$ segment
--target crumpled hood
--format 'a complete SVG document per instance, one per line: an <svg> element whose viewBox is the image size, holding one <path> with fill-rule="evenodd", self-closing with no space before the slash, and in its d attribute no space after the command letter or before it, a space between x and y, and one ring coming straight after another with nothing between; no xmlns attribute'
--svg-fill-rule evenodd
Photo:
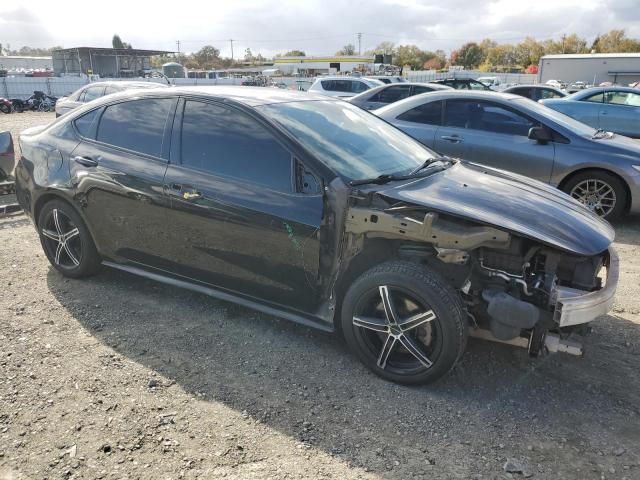
<svg viewBox="0 0 640 480"><path fill-rule="evenodd" d="M378 194L390 201L398 201L423 206L431 210L493 226L536 240L547 245L579 255L595 255L607 249L614 239L614 230L608 223L589 211L576 201L553 187L517 174L460 161L442 172L407 183L394 185L378 190Z"/></svg>

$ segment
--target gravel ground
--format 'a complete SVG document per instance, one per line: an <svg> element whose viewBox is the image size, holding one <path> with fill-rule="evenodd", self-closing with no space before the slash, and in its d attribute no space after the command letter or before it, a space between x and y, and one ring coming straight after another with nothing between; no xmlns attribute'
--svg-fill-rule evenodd
<svg viewBox="0 0 640 480"><path fill-rule="evenodd" d="M472 339L459 367L436 385L412 388L387 383L371 374L347 351L341 339L207 297L107 269L95 277L81 281L65 279L48 265L32 225L23 215L0 220L0 406L0 479L114 478L149 479L203 478L258 479L502 478L581 479L640 479L640 218L629 218L616 225L617 245L622 261L621 282L613 313L594 322L592 334L584 338L586 357L578 358L558 354L531 361L522 350ZM24 114L0 117L0 129L6 125L18 130L52 115ZM505 473L506 461L511 468L524 473Z"/></svg>

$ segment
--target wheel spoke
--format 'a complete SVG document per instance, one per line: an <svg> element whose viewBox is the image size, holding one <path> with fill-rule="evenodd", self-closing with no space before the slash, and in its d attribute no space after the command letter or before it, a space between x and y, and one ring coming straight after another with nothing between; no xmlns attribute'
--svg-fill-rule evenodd
<svg viewBox="0 0 640 480"><path fill-rule="evenodd" d="M392 325L396 325L398 318L396 314L394 306L387 286L379 286L379 292L382 299L384 309L388 324Z"/></svg>
<svg viewBox="0 0 640 480"><path fill-rule="evenodd" d="M405 335L401 335L398 339L402 346L407 350L421 363L428 368L433 364L429 358L425 355L422 352L417 346L411 338Z"/></svg>
<svg viewBox="0 0 640 480"><path fill-rule="evenodd" d="M377 363L378 367L383 369L386 367L387 361L394 346L396 342L396 338L392 335L388 335L380 353Z"/></svg>
<svg viewBox="0 0 640 480"><path fill-rule="evenodd" d="M60 242L60 236L54 232L51 231L46 229L42 229L41 231L42 235L48 238L57 242Z"/></svg>
<svg viewBox="0 0 640 480"><path fill-rule="evenodd" d="M72 238L80 234L78 228L75 228L65 234L64 235L64 240L65 242L69 241Z"/></svg>
<svg viewBox="0 0 640 480"><path fill-rule="evenodd" d="M60 265L60 256L62 252L65 248L65 244L61 242L60 241L57 245L56 249L55 256L54 260L57 265Z"/></svg>
<svg viewBox="0 0 640 480"><path fill-rule="evenodd" d="M427 310L429 311L419 313L410 317L398 324L403 332L413 329L427 322L433 321L436 317L435 313L431 310Z"/></svg>
<svg viewBox="0 0 640 480"><path fill-rule="evenodd" d="M58 211L57 209L53 209L52 213L53 215L54 223L58 234L61 238L64 235L63 232L60 222L59 218Z"/></svg>
<svg viewBox="0 0 640 480"><path fill-rule="evenodd" d="M75 266L79 265L79 261L67 243L64 243L64 248L69 258Z"/></svg>
<svg viewBox="0 0 640 480"><path fill-rule="evenodd" d="M353 325L378 332L388 333L389 329L385 320L369 317L359 317L357 316L353 318Z"/></svg>

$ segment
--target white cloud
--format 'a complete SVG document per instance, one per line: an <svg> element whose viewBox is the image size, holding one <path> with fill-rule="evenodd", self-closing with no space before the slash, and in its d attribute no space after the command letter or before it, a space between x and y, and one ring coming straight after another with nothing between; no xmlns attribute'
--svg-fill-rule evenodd
<svg viewBox="0 0 640 480"><path fill-rule="evenodd" d="M448 0L349 0L278 0L213 1L191 0L146 3L118 0L103 2L80 0L57 1L55 5L43 0L3 0L0 10L0 42L15 47L25 45L43 47L55 45L72 46L109 46L114 32L136 47L175 50L177 40L181 40L181 51L194 51L206 44L213 44L226 55L230 54L229 38L233 38L236 57L243 55L245 47L265 56L295 48L304 50L309 54L333 53L346 43L357 44L356 33L363 32L362 43L363 51L383 41L414 43L424 48L449 50L468 40L480 40L487 37L504 42L516 42L528 35L541 39L575 32L589 40L613 28L626 28L629 35L640 36L640 10L636 0L527 0Z"/></svg>

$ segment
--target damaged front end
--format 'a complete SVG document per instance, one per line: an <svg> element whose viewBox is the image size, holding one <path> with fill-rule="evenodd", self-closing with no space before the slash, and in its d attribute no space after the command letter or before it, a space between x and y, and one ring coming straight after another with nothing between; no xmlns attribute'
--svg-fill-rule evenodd
<svg viewBox="0 0 640 480"><path fill-rule="evenodd" d="M460 293L466 305L472 327L470 335L526 347L534 356L546 346L548 350L581 354L579 347L563 340L561 336L575 326L589 322L611 310L618 279L618 259L613 247L596 253L574 252L506 229L430 209L426 206L388 200L374 194L357 198L347 212L345 228L348 240L346 246L347 257L354 257L366 249L367 242L385 238L398 256L423 263L443 274Z"/></svg>

